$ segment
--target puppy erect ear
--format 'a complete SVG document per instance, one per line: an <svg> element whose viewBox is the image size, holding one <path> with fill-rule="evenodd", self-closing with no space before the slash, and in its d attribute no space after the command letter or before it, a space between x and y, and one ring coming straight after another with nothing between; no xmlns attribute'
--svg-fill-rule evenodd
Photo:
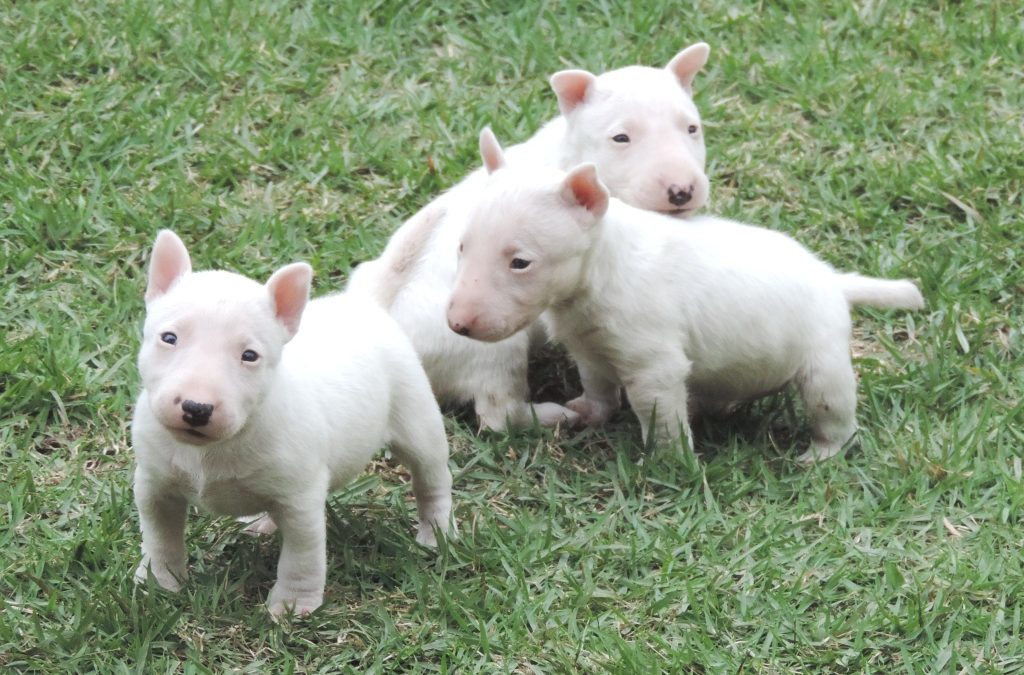
<svg viewBox="0 0 1024 675"><path fill-rule="evenodd" d="M561 196L572 206L583 207L589 216L586 221L587 226L593 225L607 210L609 202L609 194L607 189L599 179L594 165L590 163L585 163L571 170L564 178L561 189Z"/></svg>
<svg viewBox="0 0 1024 675"><path fill-rule="evenodd" d="M555 73L549 80L552 88L556 94L560 111L563 115L567 115L584 101L596 81L596 77L587 71L579 70L566 70Z"/></svg>
<svg viewBox="0 0 1024 675"><path fill-rule="evenodd" d="M276 316L287 329L289 334L289 339L295 335L299 327L303 311L309 298L311 282L313 273L311 267L305 263L293 263L282 268L275 272L265 284L274 303Z"/></svg>
<svg viewBox="0 0 1024 675"><path fill-rule="evenodd" d="M151 256L148 277L148 283L144 298L147 303L165 294L177 280L191 271L190 257L182 240L173 232L165 229L158 233Z"/></svg>
<svg viewBox="0 0 1024 675"><path fill-rule="evenodd" d="M666 69L673 73L685 91L692 96L692 83L696 75L706 63L711 49L706 43L700 42L686 48L677 54L667 65Z"/></svg>
<svg viewBox="0 0 1024 675"><path fill-rule="evenodd" d="M497 170L505 167L506 163L502 149L497 139L489 127L485 127L480 131L479 142L479 150L485 166L489 174L493 174Z"/></svg>

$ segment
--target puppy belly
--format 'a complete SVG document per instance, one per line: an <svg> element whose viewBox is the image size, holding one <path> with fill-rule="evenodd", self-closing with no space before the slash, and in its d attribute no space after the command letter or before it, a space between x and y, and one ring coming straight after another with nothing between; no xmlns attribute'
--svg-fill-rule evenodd
<svg viewBox="0 0 1024 675"><path fill-rule="evenodd" d="M694 371L687 384L691 395L701 400L704 407L710 411L717 408L728 407L774 394L782 389L795 376L795 368L788 366L783 369L758 368L754 367L741 371L707 372Z"/></svg>
<svg viewBox="0 0 1024 675"><path fill-rule="evenodd" d="M203 485L196 495L195 501L205 509L215 514L220 515L239 517L257 514L267 510L270 501L265 496L257 494L238 481L218 481Z"/></svg>

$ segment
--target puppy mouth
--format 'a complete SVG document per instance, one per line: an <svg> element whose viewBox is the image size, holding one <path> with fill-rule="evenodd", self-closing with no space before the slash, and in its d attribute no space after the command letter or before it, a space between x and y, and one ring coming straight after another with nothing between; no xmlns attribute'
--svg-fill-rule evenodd
<svg viewBox="0 0 1024 675"><path fill-rule="evenodd" d="M506 326L493 326L482 330L478 329L473 331L471 335L467 335L468 338L478 341L492 343L501 341L513 335L516 331L509 332Z"/></svg>
<svg viewBox="0 0 1024 675"><path fill-rule="evenodd" d="M205 445L213 440L210 436L194 428L170 428L171 431L179 440L192 445Z"/></svg>
<svg viewBox="0 0 1024 675"><path fill-rule="evenodd" d="M494 327L492 331L475 338L481 341L494 343L502 341L510 338L523 330L533 322L529 319L525 319L513 325L505 324Z"/></svg>
<svg viewBox="0 0 1024 675"><path fill-rule="evenodd" d="M680 208L668 210L663 212L667 215L674 216L684 216L689 214L695 211L695 208Z"/></svg>

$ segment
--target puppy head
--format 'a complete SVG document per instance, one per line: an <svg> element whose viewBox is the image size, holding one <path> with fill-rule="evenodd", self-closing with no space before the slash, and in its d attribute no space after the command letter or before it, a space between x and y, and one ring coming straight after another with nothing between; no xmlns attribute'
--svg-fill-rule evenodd
<svg viewBox="0 0 1024 675"><path fill-rule="evenodd" d="M192 272L188 252L178 236L166 230L159 233L152 252L146 296L146 317L138 363L150 410L160 424L178 440L197 445L208 445L231 438L243 428L268 391L285 344L296 334L309 293L312 271L308 265L299 262L280 269L263 285L237 274L220 271Z"/></svg>
<svg viewBox="0 0 1024 675"><path fill-rule="evenodd" d="M481 136L482 155L491 176L473 209L459 248L458 274L449 302L447 317L450 329L462 335L485 341L497 341L507 338L536 320L545 309L573 294L581 282L587 253L593 244L594 232L608 206L609 196L592 165L581 165L567 174L533 167L524 170L505 166L500 148L490 131L485 129Z"/></svg>
<svg viewBox="0 0 1024 675"><path fill-rule="evenodd" d="M552 76L551 83L566 121L566 140L561 166L568 167L584 162L592 162L612 195L638 208L679 216L690 216L706 203L709 195L709 181L705 173L706 152L700 115L692 99L692 82L708 58L709 46L698 42L680 52L663 69L635 66L610 71L599 76L580 70L561 71Z"/></svg>

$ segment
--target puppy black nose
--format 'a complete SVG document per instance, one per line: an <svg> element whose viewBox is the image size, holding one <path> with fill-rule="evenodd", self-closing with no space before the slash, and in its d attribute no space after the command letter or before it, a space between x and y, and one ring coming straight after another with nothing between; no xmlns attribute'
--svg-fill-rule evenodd
<svg viewBox="0 0 1024 675"><path fill-rule="evenodd" d="M671 184L668 189L668 198L671 204L678 206L683 206L691 200L693 193L693 187L682 188L675 184Z"/></svg>
<svg viewBox="0 0 1024 675"><path fill-rule="evenodd" d="M214 409L212 404L199 403L191 400L186 400L180 404L184 412L183 421L193 427L199 427L207 425Z"/></svg>

